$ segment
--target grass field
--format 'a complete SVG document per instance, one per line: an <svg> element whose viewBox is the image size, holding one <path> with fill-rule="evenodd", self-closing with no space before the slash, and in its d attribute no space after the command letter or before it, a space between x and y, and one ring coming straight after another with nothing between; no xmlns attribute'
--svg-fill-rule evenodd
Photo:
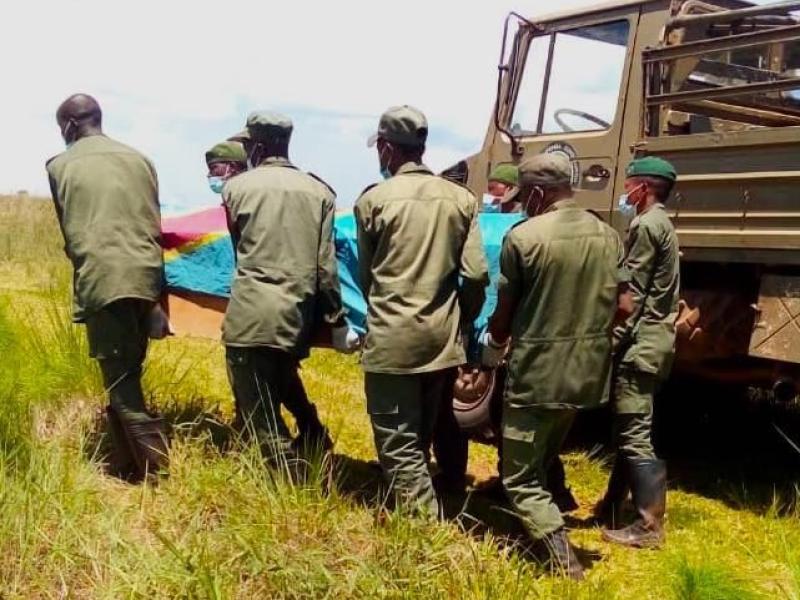
<svg viewBox="0 0 800 600"><path fill-rule="evenodd" d="M150 402L169 418L175 430L170 475L158 488L127 485L104 475L100 464L97 415L103 401L99 376L88 356L82 330L69 322L70 273L49 202L0 196L0 598L408 598L538 598L732 600L763 598L800 600L800 526L796 497L773 490L768 480L746 485L719 480L716 473L700 466L686 481L672 482L668 503L668 542L662 551L632 551L603 544L598 530L581 522L604 487L607 470L595 453L573 452L565 456L568 477L583 506L574 519L573 539L591 566L586 582L576 584L548 576L538 565L523 558L514 545L515 524L505 508L478 496L446 499L451 520L434 525L395 515L383 517L378 473L368 463L374 454L364 405L358 361L319 350L303 365L302 377L336 438L336 472L324 495L319 484L299 489L265 468L251 448L221 450L233 410L219 345L207 340L172 339L154 344L146 368L146 387ZM479 480L492 474L495 457L489 448L476 448L469 467ZM474 516L483 516L489 525L479 525Z"/></svg>

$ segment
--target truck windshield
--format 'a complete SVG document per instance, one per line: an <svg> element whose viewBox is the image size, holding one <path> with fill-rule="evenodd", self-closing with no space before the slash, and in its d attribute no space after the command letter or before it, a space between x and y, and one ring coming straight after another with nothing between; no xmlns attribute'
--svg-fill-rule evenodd
<svg viewBox="0 0 800 600"><path fill-rule="evenodd" d="M629 23L626 19L533 37L529 45L525 65L509 128L514 135L525 136L571 131L595 131L609 128L615 117L627 51Z"/></svg>

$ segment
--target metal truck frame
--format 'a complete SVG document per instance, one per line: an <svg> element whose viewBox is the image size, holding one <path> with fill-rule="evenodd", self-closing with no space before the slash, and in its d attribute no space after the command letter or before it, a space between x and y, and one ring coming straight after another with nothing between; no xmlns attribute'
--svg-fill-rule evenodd
<svg viewBox="0 0 800 600"><path fill-rule="evenodd" d="M623 189L625 165L636 156L654 154L673 162L680 176L668 206L679 237L682 254L682 298L678 329L676 370L773 389L778 400L792 401L800 388L800 76L800 18L792 16L800 1L758 6L736 0L717 1L711 4L697 0L629 0L530 20L512 12L506 20L499 67L496 105L481 151L448 171L480 196L493 166L539 152L561 152L571 159L577 200L623 233L628 221L618 212L616 200ZM605 115L550 104L569 66L609 87L597 105L605 105ZM564 53L571 47L591 54L573 58ZM612 70L602 62L604 55L613 56Z"/></svg>

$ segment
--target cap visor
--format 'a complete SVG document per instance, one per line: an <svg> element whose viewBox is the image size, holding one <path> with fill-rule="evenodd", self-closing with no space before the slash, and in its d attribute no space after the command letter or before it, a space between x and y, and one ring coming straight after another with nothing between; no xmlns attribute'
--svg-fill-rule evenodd
<svg viewBox="0 0 800 600"><path fill-rule="evenodd" d="M371 147L375 146L379 137L379 133L375 133L368 138L367 143L367 147Z"/></svg>
<svg viewBox="0 0 800 600"><path fill-rule="evenodd" d="M227 138L227 141L235 141L240 142L251 139L248 129L245 129Z"/></svg>

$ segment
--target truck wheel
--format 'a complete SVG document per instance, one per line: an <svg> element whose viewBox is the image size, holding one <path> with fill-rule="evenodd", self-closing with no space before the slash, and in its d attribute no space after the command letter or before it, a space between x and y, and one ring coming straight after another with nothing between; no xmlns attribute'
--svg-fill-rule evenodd
<svg viewBox="0 0 800 600"><path fill-rule="evenodd" d="M479 434L479 437L493 437L492 408L492 400L495 395L497 384L497 370L491 370L465 367L460 369L454 386L453 403L453 409L457 423L464 432L471 434Z"/></svg>

